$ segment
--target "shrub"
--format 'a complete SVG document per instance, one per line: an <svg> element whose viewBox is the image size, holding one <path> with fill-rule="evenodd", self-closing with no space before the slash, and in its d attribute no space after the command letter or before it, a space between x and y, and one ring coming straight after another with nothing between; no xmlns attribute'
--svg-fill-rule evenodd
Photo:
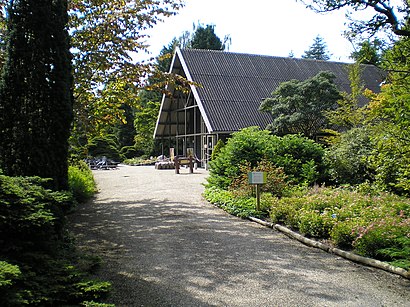
<svg viewBox="0 0 410 307"><path fill-rule="evenodd" d="M142 155L144 153L142 150L138 150L135 146L125 146L121 148L120 152L121 156L122 156L127 159L131 159Z"/></svg>
<svg viewBox="0 0 410 307"><path fill-rule="evenodd" d="M75 284L80 283L86 276L85 270L81 272L75 268L79 257L69 242L65 225L66 213L73 207L74 201L70 192L55 192L42 187L47 183L47 179L24 177L11 177L0 175L0 238L0 259L5 260L0 263L0 294L3 306L19 306L23 305L36 306L55 306L76 305L84 300L85 292L83 288L75 288Z"/></svg>
<svg viewBox="0 0 410 307"><path fill-rule="evenodd" d="M355 128L341 134L339 141L326 150L325 157L325 161L328 167L328 171L331 178L336 184L358 184L373 180L374 178L375 171L369 160L374 147L370 138L370 131L365 128Z"/></svg>
<svg viewBox="0 0 410 307"><path fill-rule="evenodd" d="M218 156L222 149L225 145L223 141L221 140L223 139L219 139L214 148L212 152L211 159L211 160L215 160L217 156Z"/></svg>
<svg viewBox="0 0 410 307"><path fill-rule="evenodd" d="M277 137L274 138L275 141L272 145L272 152L268 158L278 167L283 167L286 175L296 184L301 184L310 185L323 182L326 178L325 173L325 165L323 160L324 154L324 149L321 145L308 138L297 135L286 135L281 138Z"/></svg>
<svg viewBox="0 0 410 307"><path fill-rule="evenodd" d="M287 177L287 181L290 181L295 184L302 184L310 185L317 181L320 182L324 180L324 164L322 160L324 153L322 146L304 137L296 135L287 135L283 137L272 136L267 130L262 131L254 127L250 127L234 133L218 155L215 160L210 162L210 175L208 179L208 183L223 189L227 189L232 183L236 179L241 176L240 165L248 165L252 168L256 167L261 160L264 159L270 162L277 168L283 168L284 173Z"/></svg>
<svg viewBox="0 0 410 307"><path fill-rule="evenodd" d="M240 167L241 174L238 178L234 179L230 187L234 194L240 196L255 196L255 186L248 184L248 172L266 172L266 184L261 185L261 192L271 193L272 195L281 196L287 188L287 184L286 181L287 177L284 173L283 168L278 168L271 162L265 159L261 161L257 162L257 166L251 168L250 163L245 161L245 164Z"/></svg>
<svg viewBox="0 0 410 307"><path fill-rule="evenodd" d="M263 196L261 198L261 210L259 211L256 210L256 199L248 197L235 197L231 191L227 191L216 187L206 187L204 194L205 199L211 203L221 208L231 214L239 217L244 218L251 216L256 217L261 217L267 214L267 210L269 207L271 199L269 197Z"/></svg>
<svg viewBox="0 0 410 307"><path fill-rule="evenodd" d="M118 142L115 136L111 135L108 135L103 137L96 137L89 141L87 146L88 150L88 155L94 157L100 157L104 156L108 158L119 162L123 160L123 157L120 152Z"/></svg>
<svg viewBox="0 0 410 307"><path fill-rule="evenodd" d="M250 163L251 167L256 166L258 161L262 160L262 157L267 156L268 145L272 136L268 131L261 131L256 127L250 127L234 133L225 146L221 150L215 160L210 161L210 176L208 179L209 184L216 186L223 189L227 189L234 179L240 175L240 165L242 165L246 162Z"/></svg>
<svg viewBox="0 0 410 307"><path fill-rule="evenodd" d="M10 263L4 261L0 261L0 297L2 297L4 301L2 302L5 304L16 306L22 303L21 297L18 293L18 288L16 285L21 276L21 271L19 266L10 264Z"/></svg>
<svg viewBox="0 0 410 307"><path fill-rule="evenodd" d="M358 235L357 239L352 243L358 253L362 255L390 262L410 270L410 238L409 234L410 224L410 218L402 219L396 216L389 216L385 218L379 218L365 227L361 227L357 229Z"/></svg>
<svg viewBox="0 0 410 307"><path fill-rule="evenodd" d="M75 199L79 202L84 202L91 198L97 191L96 186L93 175L86 163L82 161L79 161L74 165L69 166L68 173L69 187Z"/></svg>
<svg viewBox="0 0 410 307"><path fill-rule="evenodd" d="M409 235L410 223L410 200L386 193L364 194L345 188L336 189L315 187L304 194L299 191L294 195L287 196L280 199L274 199L270 213L273 222L282 223L310 236L322 239L330 239L336 246L353 250L362 255L390 262L395 265L410 269L410 239Z"/></svg>
<svg viewBox="0 0 410 307"><path fill-rule="evenodd" d="M365 223L362 219L347 219L345 220L336 222L330 232L330 238L334 245L340 248L351 250L353 247L353 243L358 236L357 232L355 231L360 225L364 225Z"/></svg>

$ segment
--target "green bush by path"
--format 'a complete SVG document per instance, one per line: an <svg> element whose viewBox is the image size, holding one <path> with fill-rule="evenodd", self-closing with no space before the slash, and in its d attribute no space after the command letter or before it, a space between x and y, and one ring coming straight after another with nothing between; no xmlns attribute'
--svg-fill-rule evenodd
<svg viewBox="0 0 410 307"><path fill-rule="evenodd" d="M305 195L290 196L274 200L270 215L273 222L282 223L310 237L329 240L336 246L345 249L350 249L361 255L389 262L394 265L410 269L410 200L386 193L381 193L373 195L342 188L335 189L329 188L315 188L307 191Z"/></svg>
<svg viewBox="0 0 410 307"><path fill-rule="evenodd" d="M233 192L224 190L216 187L206 187L204 194L205 199L211 203L221 208L231 214L242 218L251 217L249 216L258 217L268 216L268 209L270 205L272 198L268 195L262 195L261 200L261 204L260 211L256 210L256 199L252 197L247 197L235 196Z"/></svg>
<svg viewBox="0 0 410 307"><path fill-rule="evenodd" d="M256 127L250 127L234 133L231 139L230 138L214 160L210 162L210 175L208 179L209 185L221 188L226 189L231 185L233 181L241 176L241 165L245 165L249 164L250 168L256 167L258 163L264 159L270 162L277 168L282 167L289 183L310 185L316 182L322 182L325 178L325 171L323 159L324 153L322 146L307 138L296 135L288 135L281 137L271 135L269 131L261 130Z"/></svg>
<svg viewBox="0 0 410 307"><path fill-rule="evenodd" d="M79 161L73 165L69 165L68 173L69 187L75 199L79 202L84 202L91 198L97 191L96 184L92 172L84 161Z"/></svg>
<svg viewBox="0 0 410 307"><path fill-rule="evenodd" d="M0 175L0 295L2 305L7 306L52 306L77 305L85 300L96 300L106 295L109 289L109 283L87 279L87 270L94 267L96 261L89 261L86 266L84 257L77 254L67 233L66 224L66 214L73 206L75 202L70 192L55 192L44 188L43 185L47 184L47 179L22 177L11 177Z"/></svg>

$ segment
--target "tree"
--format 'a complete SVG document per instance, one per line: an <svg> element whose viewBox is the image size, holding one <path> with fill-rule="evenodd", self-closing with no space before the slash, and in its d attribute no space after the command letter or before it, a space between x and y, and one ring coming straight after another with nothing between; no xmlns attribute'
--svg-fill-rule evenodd
<svg viewBox="0 0 410 307"><path fill-rule="evenodd" d="M55 189L67 189L67 168L68 140L73 115L72 110L73 101L72 92L73 81L72 76L69 39L66 27L68 20L66 0L51 1L43 0L22 0L11 2L8 10L7 55L0 84L0 159L1 167L6 175L17 176L38 176L53 179L51 186Z"/></svg>
<svg viewBox="0 0 410 307"><path fill-rule="evenodd" d="M324 111L334 108L341 96L334 82L335 76L329 72L320 72L315 76L304 81L292 80L281 83L276 90L272 92L272 97L266 99L261 103L260 110L272 114L274 120L267 128L280 135L289 134L302 134L309 138L314 138L322 129L326 127L326 119L324 115Z"/></svg>
<svg viewBox="0 0 410 307"><path fill-rule="evenodd" d="M307 7L318 13L325 13L345 8L350 9L355 12L360 11L374 11L374 15L370 18L366 20L352 20L352 11L348 12L348 16L350 16L350 26L351 34L355 36L365 33L372 35L376 34L379 30L389 30L396 35L404 37L410 37L409 19L410 9L410 5L408 1L399 1L381 0L303 0L301 1L307 5Z"/></svg>
<svg viewBox="0 0 410 307"><path fill-rule="evenodd" d="M0 0L0 70L4 62L5 56L5 52L6 44L5 40L6 34L6 17L5 15L6 13L4 8L6 7L6 0Z"/></svg>
<svg viewBox="0 0 410 307"><path fill-rule="evenodd" d="M366 106L360 106L359 100L361 96L363 96L365 90L362 79L362 74L363 68L359 63L355 63L348 66L347 67L351 93L343 92L341 94L341 99L337 103L337 109L325 111L325 116L332 125L336 126L338 131L346 131L350 129L362 127L364 124L366 110ZM330 131L334 136L339 133L335 131Z"/></svg>
<svg viewBox="0 0 410 307"><path fill-rule="evenodd" d="M144 87L148 76L156 71L155 67L151 61L136 63L133 55L145 52L147 48L145 30L152 27L164 17L174 15L183 5L183 0L151 0L147 1L121 0L103 0L99 1L73 0L70 3L70 32L72 36L73 52L73 63L75 70L75 125L73 141L80 145L87 142L79 141L86 135L88 139L106 133L107 128L118 123L125 122L124 104L134 107L138 105L139 90ZM168 76L165 82L172 83L172 76Z"/></svg>
<svg viewBox="0 0 410 307"><path fill-rule="evenodd" d="M189 48L196 49L224 50L226 48L225 47L221 40L216 35L214 31L215 26L211 25L207 25L206 27L199 25L194 34L190 42L189 47Z"/></svg>
<svg viewBox="0 0 410 307"><path fill-rule="evenodd" d="M382 57L382 48L383 42L378 39L371 40L373 41L367 40L363 41L358 44L359 49L352 52L351 57L354 60L359 63L365 64L369 64L377 66L381 65Z"/></svg>
<svg viewBox="0 0 410 307"><path fill-rule="evenodd" d="M314 40L312 45L309 48L302 56L302 58L308 59L325 60L325 61L330 59L330 57L326 44L323 39L318 34Z"/></svg>
<svg viewBox="0 0 410 307"><path fill-rule="evenodd" d="M159 102L152 101L148 100L145 106L136 111L134 125L136 132L135 142L135 146L138 150L142 150L146 155L151 155L154 148L154 141L153 137L156 121L158 114L160 106Z"/></svg>

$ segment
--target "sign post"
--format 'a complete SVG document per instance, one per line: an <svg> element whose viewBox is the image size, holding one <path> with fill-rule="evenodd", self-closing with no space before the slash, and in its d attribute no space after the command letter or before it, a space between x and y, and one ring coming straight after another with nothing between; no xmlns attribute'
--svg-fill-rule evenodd
<svg viewBox="0 0 410 307"><path fill-rule="evenodd" d="M260 185L266 183L266 173L264 172L249 172L248 175L248 183L254 185L256 185L256 200L257 198L256 206L256 210L260 211Z"/></svg>

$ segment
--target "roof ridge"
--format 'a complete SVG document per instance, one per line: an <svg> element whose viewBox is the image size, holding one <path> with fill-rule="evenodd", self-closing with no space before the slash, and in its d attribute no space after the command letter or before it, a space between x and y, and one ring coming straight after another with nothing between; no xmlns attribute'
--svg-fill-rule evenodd
<svg viewBox="0 0 410 307"><path fill-rule="evenodd" d="M303 58L288 57L282 56L269 55L259 54L255 54L243 52L236 52L220 50L206 49L185 48L183 49L179 49L183 52L199 52L206 53L204 52L211 53L217 53L224 54L239 55L255 57L273 58L289 60L302 61L314 62L325 63L344 64L346 65L353 64L353 63L337 61L331 60L332 61L326 60L309 59ZM368 66L367 65L373 66L375 65L367 64L360 64Z"/></svg>

